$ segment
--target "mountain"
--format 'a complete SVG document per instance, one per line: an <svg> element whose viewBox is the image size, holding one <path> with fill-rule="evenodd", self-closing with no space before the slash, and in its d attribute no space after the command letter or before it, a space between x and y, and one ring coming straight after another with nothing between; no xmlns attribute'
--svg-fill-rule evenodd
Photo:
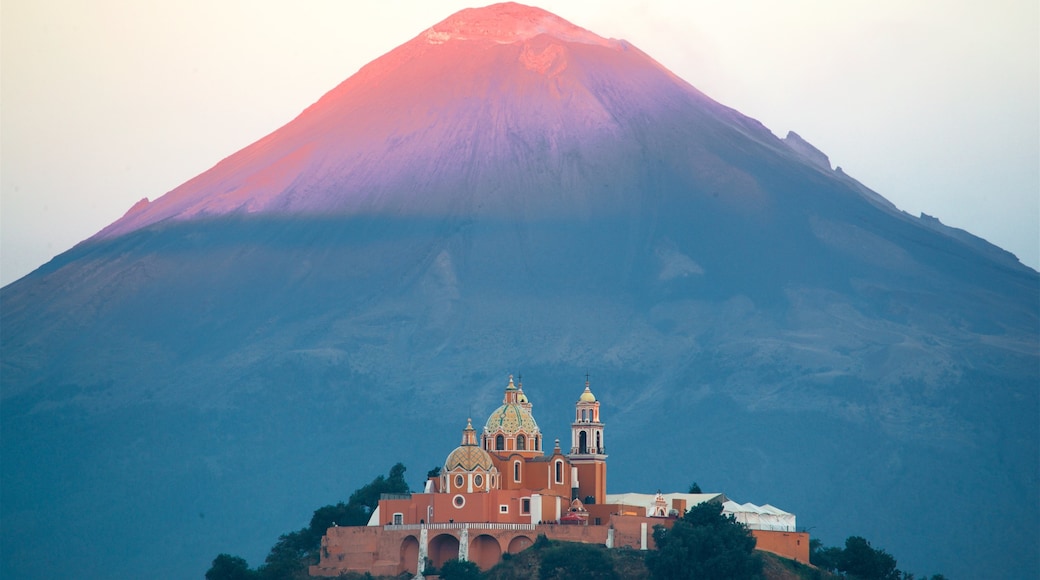
<svg viewBox="0 0 1040 580"><path fill-rule="evenodd" d="M259 563L279 534L303 527L314 508L345 499L352 490L401 460L414 487L454 446L464 420L492 412L508 374L521 373L544 435L565 439L573 404L589 371L606 420L611 492L683 489L692 481L736 499L780 506L829 545L859 534L898 557L902 569L960 577L1034 577L1040 569L1040 354L1040 276L998 247L925 216L911 217L827 161L826 155L794 133L781 140L758 122L715 102L624 41L605 39L534 7L500 4L459 12L364 67L286 125L155 201L143 200L116 222L0 292L3 340L0 346L0 510L4 577L198 577L222 551Z"/></svg>

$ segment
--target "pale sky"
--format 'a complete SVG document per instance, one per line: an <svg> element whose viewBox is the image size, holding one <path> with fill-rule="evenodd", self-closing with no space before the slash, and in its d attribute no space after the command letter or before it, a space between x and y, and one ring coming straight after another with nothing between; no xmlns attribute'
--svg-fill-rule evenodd
<svg viewBox="0 0 1040 580"><path fill-rule="evenodd" d="M141 197L153 200L285 123L361 67L459 9L484 3L428 0L335 1L191 0L4 0L0 8L0 284L14 281L117 219ZM762 122L780 137L792 129L830 156L831 162L913 215L925 212L1010 250L1029 266L1040 269L1040 13L1036 0L722 0L718 1L548 0L535 4L603 36L626 39L713 98Z"/></svg>

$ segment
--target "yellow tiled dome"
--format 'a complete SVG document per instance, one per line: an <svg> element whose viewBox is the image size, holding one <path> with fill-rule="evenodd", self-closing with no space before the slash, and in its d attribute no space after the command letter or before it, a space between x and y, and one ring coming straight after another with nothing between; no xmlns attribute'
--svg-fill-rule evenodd
<svg viewBox="0 0 1040 580"><path fill-rule="evenodd" d="M529 435L540 434L538 427L530 411L531 405L523 390L514 384L512 375L510 375L502 405L492 412L485 425L485 435L502 434L508 436L523 433Z"/></svg>
<svg viewBox="0 0 1040 580"><path fill-rule="evenodd" d="M581 402L595 402L596 400L595 396L591 391L587 383L584 392L580 395L579 400Z"/></svg>
<svg viewBox="0 0 1040 580"><path fill-rule="evenodd" d="M532 434L539 433L539 428L530 412L518 403L505 403L490 414L485 426L485 432L489 434L502 433L506 435L520 433Z"/></svg>
<svg viewBox="0 0 1040 580"><path fill-rule="evenodd" d="M443 470L447 472L460 468L465 471L471 471L478 470L490 471L493 467L492 459L488 453L478 446L472 445L463 445L458 447L450 453L445 462Z"/></svg>

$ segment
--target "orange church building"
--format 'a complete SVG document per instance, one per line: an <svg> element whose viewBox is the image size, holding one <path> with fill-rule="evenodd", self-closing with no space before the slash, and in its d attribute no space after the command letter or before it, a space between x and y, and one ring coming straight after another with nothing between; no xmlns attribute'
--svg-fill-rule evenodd
<svg viewBox="0 0 1040 580"><path fill-rule="evenodd" d="M652 549L654 525L669 525L688 508L703 501L720 501L738 520L746 523L758 540L758 547L807 564L809 535L795 531L793 515L768 505L764 507L732 503L722 494L607 494L605 431L598 402L587 382L576 403L569 448L565 454L557 438L548 451L523 387L510 376L501 406L491 413L479 434L468 419L459 445L448 455L438 476L429 478L422 493L383 495L367 526L332 527L322 539L320 562L309 569L312 576L334 576L350 571L386 575L413 574L420 578L428 561L437 567L454 558L473 561L484 570L498 563L503 552L514 553L530 546L539 534L552 539L598 543L608 546Z"/></svg>

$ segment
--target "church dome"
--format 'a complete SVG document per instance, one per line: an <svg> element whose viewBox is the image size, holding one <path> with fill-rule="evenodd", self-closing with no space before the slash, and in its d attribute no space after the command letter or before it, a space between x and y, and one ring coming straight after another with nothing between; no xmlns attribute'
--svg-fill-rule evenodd
<svg viewBox="0 0 1040 580"><path fill-rule="evenodd" d="M462 444L449 454L445 462L443 471L447 472L459 469L469 472L477 470L491 471L493 466L490 455L477 444L475 432L470 419L467 419L467 426L463 431Z"/></svg>
<svg viewBox="0 0 1040 580"><path fill-rule="evenodd" d="M514 434L522 432L532 434L540 431L531 413L518 402L503 404L491 414L486 423L485 428L485 433L495 433Z"/></svg>
<svg viewBox="0 0 1040 580"><path fill-rule="evenodd" d="M579 402L596 402L596 399L594 395L591 391L588 384L587 382L584 392L579 396Z"/></svg>
<svg viewBox="0 0 1040 580"><path fill-rule="evenodd" d="M512 375L510 375L502 405L491 413L485 425L485 434L500 434L508 437L520 433L531 435L538 434L539 430L531 412L531 405L523 391L514 384Z"/></svg>
<svg viewBox="0 0 1040 580"><path fill-rule="evenodd" d="M491 471L493 467L492 459L488 453L480 447L475 445L463 445L458 447L450 453L445 462L443 472L449 472L458 469L469 472L478 470Z"/></svg>

